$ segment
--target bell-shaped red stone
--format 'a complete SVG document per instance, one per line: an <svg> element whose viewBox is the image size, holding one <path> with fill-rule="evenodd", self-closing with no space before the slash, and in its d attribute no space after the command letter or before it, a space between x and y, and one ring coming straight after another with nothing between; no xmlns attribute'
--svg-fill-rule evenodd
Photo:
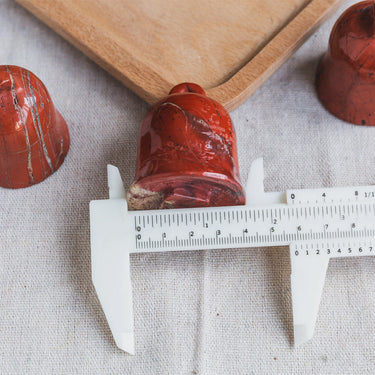
<svg viewBox="0 0 375 375"><path fill-rule="evenodd" d="M317 70L316 85L318 96L323 105L333 114L339 118L351 123L363 125L375 125L375 8L374 1L363 1L352 6L343 13L337 21L332 30L329 42L329 50L320 63Z"/></svg>
<svg viewBox="0 0 375 375"><path fill-rule="evenodd" d="M0 186L7 188L23 188L41 182L59 168L68 152L70 139L67 126L63 118L55 108L46 87L34 74L27 70L17 66L3 65L0 69Z"/></svg>
<svg viewBox="0 0 375 375"><path fill-rule="evenodd" d="M149 110L142 122L140 132L135 180L128 191L127 200L130 209L149 209L239 205L245 203L245 196L240 181L238 170L238 162L235 132L229 115L220 104L206 96L204 90L198 85L191 83L184 83L174 87L166 98L160 101Z"/></svg>

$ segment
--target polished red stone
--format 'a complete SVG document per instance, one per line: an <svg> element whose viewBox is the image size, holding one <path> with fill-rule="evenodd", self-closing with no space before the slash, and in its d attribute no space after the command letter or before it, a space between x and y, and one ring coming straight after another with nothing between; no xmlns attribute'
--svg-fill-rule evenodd
<svg viewBox="0 0 375 375"><path fill-rule="evenodd" d="M8 188L21 188L36 184L42 181L59 168L63 161L69 149L69 134L67 126L60 113L56 110L45 86L33 73L20 67L7 65L1 65L0 70L0 186Z"/></svg>
<svg viewBox="0 0 375 375"><path fill-rule="evenodd" d="M375 8L374 1L363 1L352 6L345 11L337 21L332 30L329 42L329 50L320 63L317 70L316 85L318 96L324 106L334 115L348 122L363 125L375 125L375 39L374 35L375 29Z"/></svg>
<svg viewBox="0 0 375 375"><path fill-rule="evenodd" d="M175 86L170 92L169 96L159 102L150 109L142 121L138 146L137 165L135 179L129 190L127 197L129 209L150 209L237 205L245 203L245 196L239 179L236 138L232 123L228 114L220 104L206 96L203 89L198 85L190 83L185 83Z"/></svg>

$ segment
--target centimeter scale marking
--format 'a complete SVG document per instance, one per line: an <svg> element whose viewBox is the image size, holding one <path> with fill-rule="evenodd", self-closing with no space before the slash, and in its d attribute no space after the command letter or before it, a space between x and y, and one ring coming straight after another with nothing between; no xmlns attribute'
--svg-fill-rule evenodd
<svg viewBox="0 0 375 375"><path fill-rule="evenodd" d="M156 211L128 212L129 217L133 220L133 234L135 241L135 247L131 252L149 252L175 250L210 249L244 247L281 246L293 243L308 242L310 246L317 247L323 240L330 251L329 246L336 241L338 254L351 254L354 250L349 246L346 252L339 248L356 240L375 238L375 202L353 202L331 204L325 203L313 206L309 205L291 205L280 204L272 206L250 208L245 206L196 209L189 209L189 214L184 210L173 210L164 212ZM364 247L357 247L358 256L365 251ZM373 248L368 247L370 253Z"/></svg>

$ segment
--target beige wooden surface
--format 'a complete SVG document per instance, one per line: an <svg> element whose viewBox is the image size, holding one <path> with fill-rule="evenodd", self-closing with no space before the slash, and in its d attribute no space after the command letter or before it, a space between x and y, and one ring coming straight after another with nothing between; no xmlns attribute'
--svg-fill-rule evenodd
<svg viewBox="0 0 375 375"><path fill-rule="evenodd" d="M255 91L300 45L341 0L246 0L242 1L232 0L221 1L139 0L16 0L113 75L146 101L152 103L166 95L173 85L185 81L196 82L203 86L210 96L218 100L229 110L233 110Z"/></svg>

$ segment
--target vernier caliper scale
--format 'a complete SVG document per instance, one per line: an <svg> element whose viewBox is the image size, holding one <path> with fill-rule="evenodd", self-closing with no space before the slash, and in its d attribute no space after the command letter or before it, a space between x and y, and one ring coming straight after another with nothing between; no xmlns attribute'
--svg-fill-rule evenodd
<svg viewBox="0 0 375 375"><path fill-rule="evenodd" d="M93 282L116 343L124 351L134 354L134 336L132 290L130 272L130 253L262 247L273 246L290 246L291 283L294 329L294 344L298 345L312 338L329 259L333 257L368 256L375 254L375 186L318 189L288 190L284 193L263 191L263 159L257 159L252 163L246 187L246 206L240 206L138 211L128 211L123 184L118 169L113 166L108 166L109 199L92 201L90 205L92 268Z"/></svg>

